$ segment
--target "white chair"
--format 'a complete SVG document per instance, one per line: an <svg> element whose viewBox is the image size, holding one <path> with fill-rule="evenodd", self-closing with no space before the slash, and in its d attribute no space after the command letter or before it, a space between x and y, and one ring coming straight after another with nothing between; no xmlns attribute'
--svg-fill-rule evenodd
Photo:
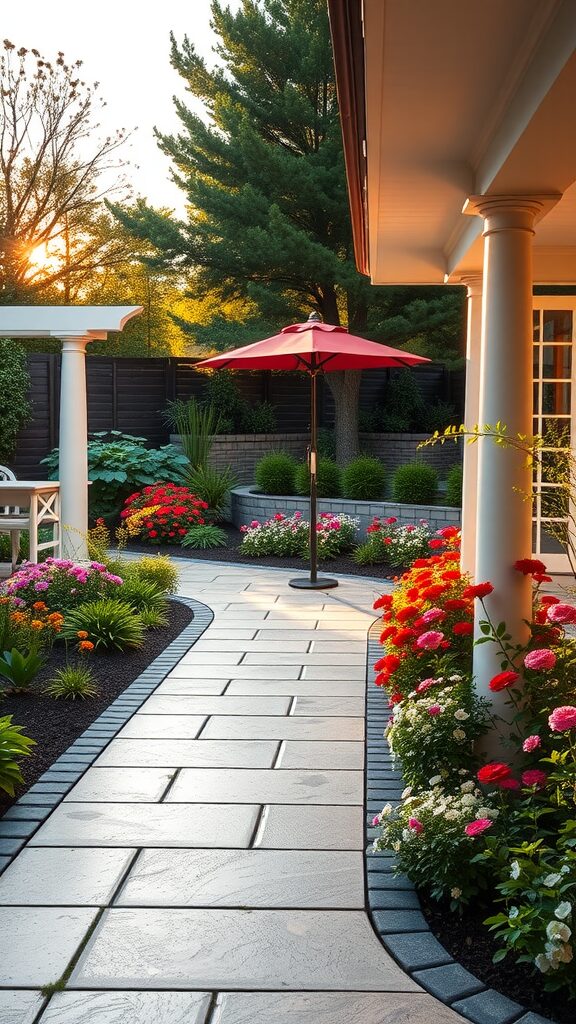
<svg viewBox="0 0 576 1024"><path fill-rule="evenodd" d="M47 501L41 502L42 506L40 514L36 513L36 505L34 505L34 519L33 523L30 510L23 510L17 506L8 506L0 507L0 533L9 533L11 540L11 570L15 572L20 546L20 535L23 530L29 530L29 557L31 562L36 562L38 557L38 551L45 548L55 548L55 554L59 554L60 544L60 525L58 496L51 495ZM38 542L38 527L40 523L52 526L53 536L52 541ZM15 474L7 467L0 465L0 480L9 481L17 481Z"/></svg>

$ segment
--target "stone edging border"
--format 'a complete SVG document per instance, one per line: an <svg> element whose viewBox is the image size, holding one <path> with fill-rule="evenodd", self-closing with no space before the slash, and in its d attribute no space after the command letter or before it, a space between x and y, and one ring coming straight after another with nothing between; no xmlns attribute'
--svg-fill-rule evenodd
<svg viewBox="0 0 576 1024"><path fill-rule="evenodd" d="M405 972L432 995L475 1024L554 1024L549 1019L535 1013L485 985L454 959L433 934L421 910L419 899L413 885L405 875L394 874L394 855L373 852L372 843L379 830L371 825L373 818L387 802L397 806L404 785L400 771L394 769L391 753L383 734L390 710L384 692L373 685L373 666L382 653L379 637L381 626L379 619L370 629L368 635L366 724L367 728L366 757L366 882L367 904L373 927L387 951Z"/></svg>
<svg viewBox="0 0 576 1024"><path fill-rule="evenodd" d="M191 598L171 595L171 600L176 600L193 610L194 618L180 633L59 757L43 775L0 818L0 874L7 867L35 832L124 726L204 632L213 620L213 613L209 607Z"/></svg>

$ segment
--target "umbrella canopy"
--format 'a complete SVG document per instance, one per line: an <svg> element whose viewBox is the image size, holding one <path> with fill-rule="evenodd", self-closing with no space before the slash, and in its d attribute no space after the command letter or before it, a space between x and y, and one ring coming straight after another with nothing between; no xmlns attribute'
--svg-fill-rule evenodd
<svg viewBox="0 0 576 1024"><path fill-rule="evenodd" d="M307 371L311 380L310 414L311 426L311 438L309 452L310 484L310 578L291 580L290 585L299 589L325 589L337 586L337 580L317 577L318 548L316 523L317 519L317 377L319 373L385 367L408 367L415 364L429 362L426 358L408 353L352 335L343 327L323 323L314 312L307 322L286 327L278 334L263 340L199 362L196 366L217 369Z"/></svg>
<svg viewBox="0 0 576 1024"><path fill-rule="evenodd" d="M280 333L258 342L213 357L198 363L198 367L263 370L320 370L324 372L385 367L406 367L420 363L429 362L426 358L408 353L352 335L343 327L317 322L307 322L284 327Z"/></svg>

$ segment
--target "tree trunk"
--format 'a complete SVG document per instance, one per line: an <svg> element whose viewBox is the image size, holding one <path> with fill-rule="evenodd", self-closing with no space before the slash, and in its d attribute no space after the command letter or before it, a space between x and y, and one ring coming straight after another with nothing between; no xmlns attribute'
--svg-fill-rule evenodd
<svg viewBox="0 0 576 1024"><path fill-rule="evenodd" d="M347 370L331 373L326 373L326 380L332 393L335 404L335 425L336 459L338 465L343 466L359 455L358 421L359 407L359 395L362 371L358 370Z"/></svg>

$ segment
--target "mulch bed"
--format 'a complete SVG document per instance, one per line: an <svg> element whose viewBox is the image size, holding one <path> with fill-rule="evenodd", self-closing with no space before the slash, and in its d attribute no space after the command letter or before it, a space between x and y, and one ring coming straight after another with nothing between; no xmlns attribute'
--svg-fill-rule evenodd
<svg viewBox="0 0 576 1024"><path fill-rule="evenodd" d="M492 957L497 947L489 930L482 922L488 917L499 911L500 907L481 906L471 907L461 916L450 911L448 906L431 900L419 891L422 909L433 933L453 957L457 961L488 986L536 1013L553 1019L561 1024L574 1024L576 1008L574 1002L567 1002L565 993L543 993L544 976L535 975L530 966L515 965L512 957L496 965L492 964Z"/></svg>
<svg viewBox="0 0 576 1024"><path fill-rule="evenodd" d="M306 570L307 564L305 559L269 556L258 558L244 554L239 548L243 536L237 528L229 524L220 524L227 535L227 547L204 550L168 545L157 546L130 544L129 550L148 553L152 550L160 553L177 557L218 562L230 562L240 565L253 565L271 568L290 568ZM383 565L373 565L361 566L354 562L350 555L343 555L333 559L320 560L319 565L324 575L353 575L374 578L391 579L403 571Z"/></svg>
<svg viewBox="0 0 576 1024"><path fill-rule="evenodd" d="M66 653L63 645L57 644L53 647L48 664L42 669L28 693L20 695L7 695L0 700L0 715L12 715L14 724L23 725L25 734L37 741L37 746L33 747L31 755L20 762L25 782L17 788L15 799L22 795L64 751L181 632L194 616L192 610L179 601L169 601L169 626L147 632L144 646L137 651L95 654L91 656L89 663L100 690L99 697L82 700L56 700L42 693L42 688L55 672L66 664ZM0 817L14 801L0 790Z"/></svg>

